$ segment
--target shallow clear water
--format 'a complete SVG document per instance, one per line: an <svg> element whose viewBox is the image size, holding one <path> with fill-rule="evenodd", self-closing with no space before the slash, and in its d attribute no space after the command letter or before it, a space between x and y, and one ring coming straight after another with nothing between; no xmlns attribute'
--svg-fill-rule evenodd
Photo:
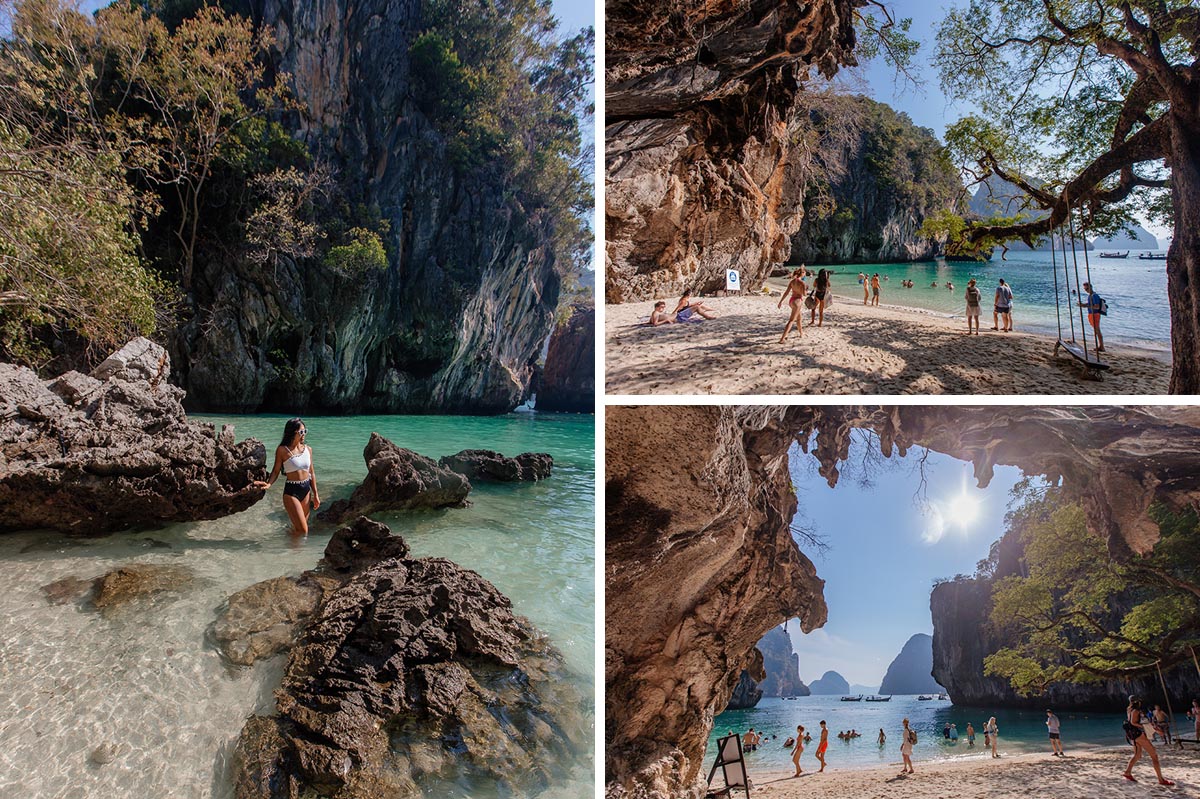
<svg viewBox="0 0 1200 799"><path fill-rule="evenodd" d="M943 700L922 701L913 696L895 696L888 702L841 702L839 696L810 696L791 700L764 697L754 709L724 712L716 717L705 756L705 768L710 767L716 752L716 740L732 732L743 733L750 727L774 738L757 751L745 754L750 771L792 771L791 751L782 745L801 723L814 738L801 755L801 766L805 771L821 767L815 756L820 721L825 720L830 731L826 759L828 768L866 768L901 763L899 750L903 718L908 718L919 739L913 753L914 763L960 757L984 756L982 727L989 717L995 715L999 732L999 754L1049 750L1044 712L957 707ZM1060 712L1064 750L1124 744L1123 713ZM960 739L954 744L944 738L943 729L947 722L956 724ZM863 737L845 741L837 739L838 731L856 729ZM968 721L974 725L977 734L974 748L969 747L965 735ZM877 742L881 727L887 736L882 748Z"/></svg>
<svg viewBox="0 0 1200 799"><path fill-rule="evenodd" d="M1013 316L1017 329L1056 334L1054 270L1049 252L1010 252L1004 262L997 255L991 262L923 262L892 264L841 265L827 268L838 270L833 278L834 293L841 297L861 300L862 290L856 279L859 272L881 275L881 303L911 307L962 317L965 312L965 292L968 279L975 278L982 291L982 327L991 327L993 300L999 277L1014 289ZM1139 261L1135 250L1128 259L1101 259L1092 251L1088 255L1093 286L1109 305L1108 315L1102 318L1101 330L1106 339L1160 349L1169 348L1170 326L1165 261ZM1062 258L1059 252L1056 257L1064 338L1071 338L1067 313L1071 308L1063 286ZM1081 250L1078 255L1080 280L1087 280ZM1079 338L1080 317L1077 306L1072 317ZM901 281L908 279L915 281L912 289L902 288ZM1071 287L1077 289L1073 263L1070 270ZM954 283L953 292L944 288L947 281ZM808 267L814 271L825 265L813 264ZM935 279L939 288L930 287Z"/></svg>
<svg viewBox="0 0 1200 799"><path fill-rule="evenodd" d="M316 528L305 541L290 540L278 482L266 499L245 512L222 519L77 541L52 533L16 533L0 537L0 561L5 577L0 599L0 797L229 797L228 756L246 715L270 710L281 664L277 660L251 670L229 671L204 640L205 630L227 596L253 582L314 567L332 530ZM348 495L366 473L361 451L372 431L433 458L468 448L550 452L556 460L551 478L535 484L474 486L470 508L376 516L408 541L415 556L445 556L489 579L562 650L589 708L594 707L594 421L592 416L513 414L502 417L306 417L322 498L327 501ZM191 588L111 615L48 602L40 587L66 576L92 578L129 562L183 565L199 578ZM591 796L593 789L593 753L589 747L542 796ZM196 420L236 424L236 438L259 437L273 450L281 434L284 417L192 417ZM104 766L89 762L90 754L103 743L116 748L116 757ZM447 785L441 795L483 797L477 787Z"/></svg>

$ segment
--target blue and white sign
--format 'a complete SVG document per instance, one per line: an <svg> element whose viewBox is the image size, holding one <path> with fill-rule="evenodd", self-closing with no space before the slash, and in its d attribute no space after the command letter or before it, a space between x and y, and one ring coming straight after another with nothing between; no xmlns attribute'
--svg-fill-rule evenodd
<svg viewBox="0 0 1200 799"><path fill-rule="evenodd" d="M726 291L740 291L740 275L738 270L728 269L726 272Z"/></svg>

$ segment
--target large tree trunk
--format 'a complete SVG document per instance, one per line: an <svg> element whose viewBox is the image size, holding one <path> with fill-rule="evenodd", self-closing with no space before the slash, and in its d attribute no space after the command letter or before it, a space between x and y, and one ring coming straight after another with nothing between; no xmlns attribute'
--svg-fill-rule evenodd
<svg viewBox="0 0 1200 799"><path fill-rule="evenodd" d="M1189 92L1191 101L1185 104L1173 103L1170 112L1170 157L1168 163L1171 169L1172 200L1174 212L1174 237L1167 256L1168 296L1170 306L1173 359L1169 392L1181 394L1200 394L1200 135L1200 87Z"/></svg>

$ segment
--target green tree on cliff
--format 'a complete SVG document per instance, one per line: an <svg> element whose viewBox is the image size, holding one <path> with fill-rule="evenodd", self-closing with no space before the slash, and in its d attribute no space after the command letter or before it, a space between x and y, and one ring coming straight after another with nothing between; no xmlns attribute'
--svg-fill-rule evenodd
<svg viewBox="0 0 1200 799"><path fill-rule="evenodd" d="M1168 294L1171 310L1173 362L1170 391L1180 393L1200 392L1200 232L1200 93L1200 8L1191 0L972 0L967 7L949 12L938 34L938 61L946 94L988 108L990 118L968 117L947 130L947 142L975 182L995 174L1022 188L1037 207L1049 211L1042 219L974 222L965 226L957 243L969 251L991 240L1021 239L1029 243L1066 224L1070 210L1077 226L1106 233L1124 224L1135 207L1171 220L1175 235L1167 258ZM1026 176L1047 175L1046 184L1034 185Z"/></svg>
<svg viewBox="0 0 1200 799"><path fill-rule="evenodd" d="M1171 513L1160 507L1151 508L1151 516L1160 528L1161 539L1150 553L1117 560L1110 555L1105 542L1089 530L1081 508L1063 501L1055 488L1041 496L1027 494L1025 504L1009 518L1019 531L1024 553L1023 574L1000 578L993 590L990 623L1007 640L1018 642L985 658L985 673L1006 678L1019 693L1037 696L1052 682L1086 682L1154 675L1160 666L1164 671L1191 658L1191 647L1200 647L1200 550L1195 545L1200 528L1195 512Z"/></svg>

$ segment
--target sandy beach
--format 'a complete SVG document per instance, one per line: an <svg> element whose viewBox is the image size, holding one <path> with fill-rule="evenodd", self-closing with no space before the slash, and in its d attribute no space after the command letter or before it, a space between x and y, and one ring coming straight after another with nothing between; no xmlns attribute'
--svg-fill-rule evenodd
<svg viewBox="0 0 1200 799"><path fill-rule="evenodd" d="M839 769L832 757L824 774L807 769L799 779L788 773L751 773L752 795L780 799L800 799L810 797L845 797L855 799L994 799L998 797L1038 796L1047 799L1099 799L1154 796L1200 797L1200 752L1163 747L1158 748L1164 776L1177 784L1173 787L1159 786L1150 763L1144 755L1133 770L1137 783L1126 781L1121 775L1131 754L1131 748L1101 749L1072 752L1068 746L1066 758L1056 758L1047 753L1010 755L995 759L985 755L931 763L914 762L915 774L899 777L899 754L895 766L858 770ZM719 774L713 785L723 785Z"/></svg>
<svg viewBox="0 0 1200 799"><path fill-rule="evenodd" d="M986 307L980 336L966 336L966 321L896 306L869 307L847 297L836 297L821 327L810 327L805 312L803 336L792 333L783 345L778 341L788 317L787 306L777 309L778 295L706 298L704 302L719 315L719 319L651 328L643 324L653 309L653 301L605 305L606 389L609 394L726 394L730 395L855 394L1167 394L1170 373L1169 354L1110 344L1104 358L1112 365L1100 380L1090 379L1076 361L1061 351L1055 358L1053 337L1022 332L1019 312L1014 316L1015 333L991 331L991 309Z"/></svg>

